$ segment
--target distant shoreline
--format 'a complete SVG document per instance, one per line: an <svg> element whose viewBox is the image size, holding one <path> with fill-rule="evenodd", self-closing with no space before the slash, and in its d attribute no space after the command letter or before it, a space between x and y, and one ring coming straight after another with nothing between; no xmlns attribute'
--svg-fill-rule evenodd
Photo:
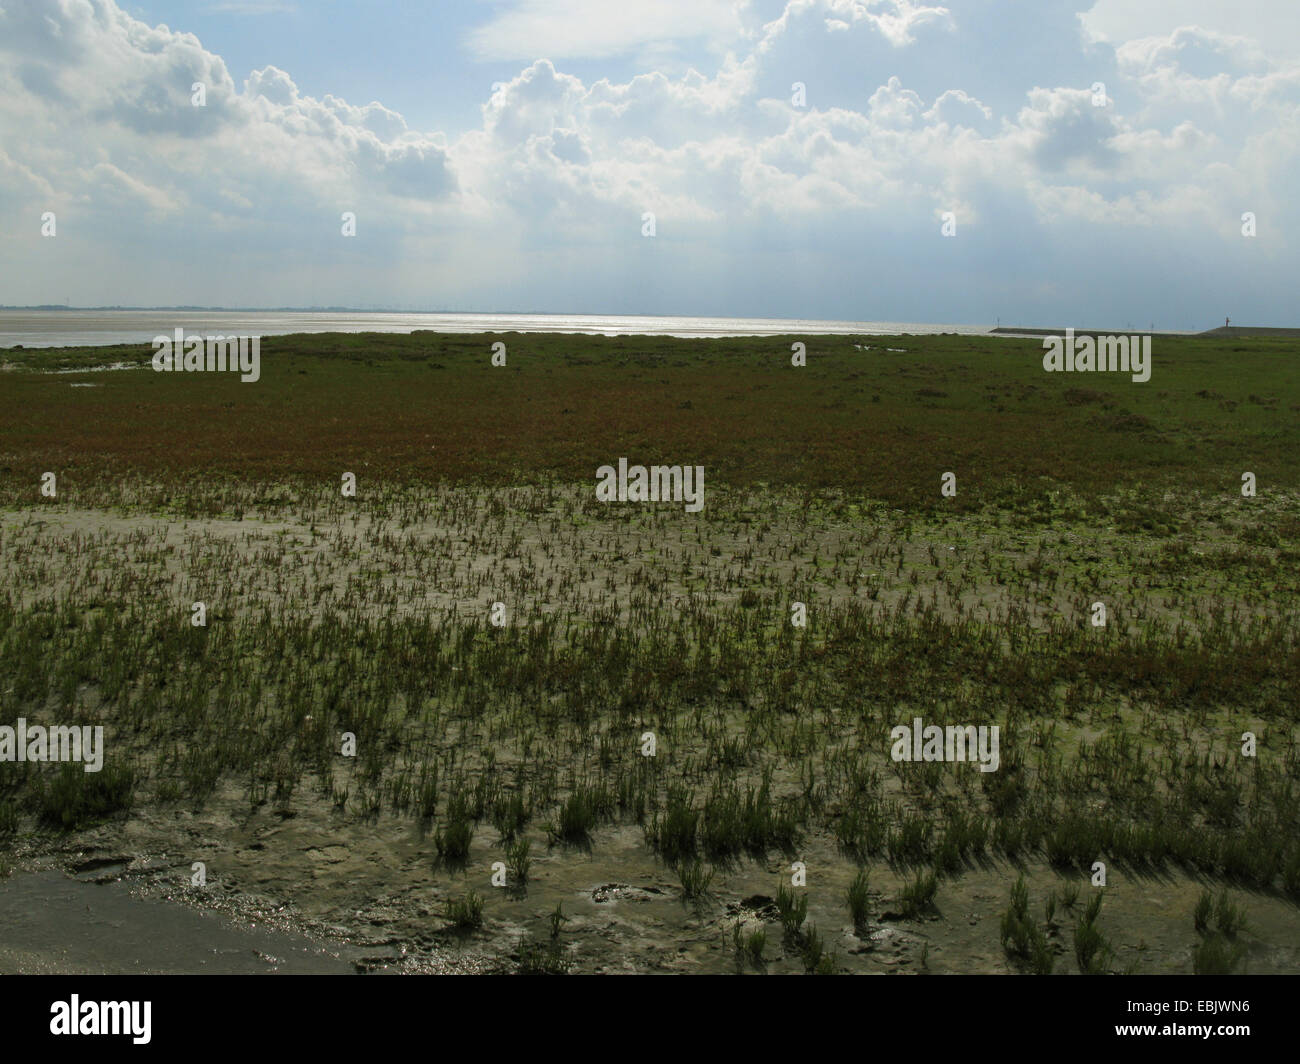
<svg viewBox="0 0 1300 1064"><path fill-rule="evenodd" d="M1203 332L1153 332L1149 330L1129 329L1099 329L1071 327L1077 336L1116 335L1134 335L1171 338L1183 338L1207 335ZM1064 336L1066 328L1039 328L1006 326L993 328L989 333L1007 336L1017 335L1022 336Z"/></svg>
<svg viewBox="0 0 1300 1064"><path fill-rule="evenodd" d="M171 335L177 326L189 333L228 334L262 337L339 332L396 334L426 332L453 335L567 334L690 338L855 336L864 337L948 335L973 337L1028 338L1064 335L1065 330L1026 326L990 326L986 323L949 323L812 319L522 313L367 311L335 308L300 310L236 310L225 308L70 308L48 306L33 308L0 307L0 350L148 345L160 334ZM1250 337L1300 339L1300 328L1230 326L1197 332L1073 328L1076 335L1139 335L1169 340L1195 338L1224 340Z"/></svg>
<svg viewBox="0 0 1300 1064"><path fill-rule="evenodd" d="M1137 329L1103 329L1073 328L1075 335L1131 335L1150 336L1155 338L1220 337L1259 337L1300 338L1300 328L1236 326L1222 326L1213 329L1196 332L1155 332ZM1045 336L1063 336L1065 331L1064 327L1051 329L1007 326L994 328L989 332L1002 335Z"/></svg>

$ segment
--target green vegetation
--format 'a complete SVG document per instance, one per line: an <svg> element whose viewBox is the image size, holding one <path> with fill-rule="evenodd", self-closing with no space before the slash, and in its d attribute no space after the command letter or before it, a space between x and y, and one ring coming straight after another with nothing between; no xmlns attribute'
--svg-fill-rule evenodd
<svg viewBox="0 0 1300 1064"><path fill-rule="evenodd" d="M866 926L870 908L869 885L869 873L865 870L859 870L847 892L847 903L854 927L859 929Z"/></svg>
<svg viewBox="0 0 1300 1064"><path fill-rule="evenodd" d="M785 485L797 491L838 490L909 508L963 512L989 505L1016 509L1029 521L1044 524L1086 502L1134 487L1144 489L1111 521L1121 530L1165 531L1178 516L1160 503L1166 484L1186 493L1221 492L1247 468L1272 488L1295 488L1300 434L1297 341L1284 339L1157 338L1150 382L1135 385L1123 374L1045 374L1040 340L951 336L690 339L523 334L330 334L266 337L261 344L262 378L249 386L233 375L153 373L148 345L0 352L4 412L0 416L0 490L31 500L36 479L26 461L65 473L68 492L87 498L113 483L138 479L160 485L158 504L200 479L231 488L254 482L332 483L355 466L375 483L590 481L597 466L633 449L705 463L713 483ZM116 364L137 364L141 369L81 376L29 372ZM957 499L940 500L937 479L944 469L959 473ZM790 367L790 344L808 343L808 366ZM492 342L507 344L508 366L489 366ZM183 491L175 509L199 503ZM99 388L69 388L84 379Z"/></svg>
<svg viewBox="0 0 1300 1064"><path fill-rule="evenodd" d="M808 907L808 897L806 893L796 895L792 889L782 882L778 887L775 902L782 926L787 936L794 936L799 932L807 917Z"/></svg>
<svg viewBox="0 0 1300 1064"><path fill-rule="evenodd" d="M904 916L909 919L915 919L933 907L935 897L937 890L937 877L934 871L928 872L917 872L915 878L904 887L900 895L900 899Z"/></svg>
<svg viewBox="0 0 1300 1064"><path fill-rule="evenodd" d="M446 911L446 917L454 928L461 930L474 930L480 928L483 922L482 918L484 899L471 889L466 895L448 900Z"/></svg>

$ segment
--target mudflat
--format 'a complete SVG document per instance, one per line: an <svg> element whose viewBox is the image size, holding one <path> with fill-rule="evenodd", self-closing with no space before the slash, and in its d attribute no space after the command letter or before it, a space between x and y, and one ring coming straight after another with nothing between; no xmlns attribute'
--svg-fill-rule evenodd
<svg viewBox="0 0 1300 1064"><path fill-rule="evenodd" d="M792 337L733 340L428 335L267 338L259 381L150 371L147 348L9 354L0 383L0 726L102 726L104 767L0 759L1 905L29 919L0 961L8 970L378 971L1300 972L1300 748L1297 737L1300 486L1294 460L1300 402L1293 340L1161 339L1149 382L1043 373L1038 342L964 337L816 337L803 368L791 364ZM705 469L703 506L601 499L599 469L628 462ZM997 732L997 768L941 757L897 758L892 731L913 724ZM155 919L162 933L133 949L121 929Z"/></svg>

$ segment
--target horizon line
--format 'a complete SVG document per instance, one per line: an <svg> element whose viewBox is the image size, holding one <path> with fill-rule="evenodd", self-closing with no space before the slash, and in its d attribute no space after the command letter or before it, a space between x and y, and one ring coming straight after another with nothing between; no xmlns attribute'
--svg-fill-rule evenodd
<svg viewBox="0 0 1300 1064"><path fill-rule="evenodd" d="M301 313L419 314L436 315L562 317L674 319L692 320L793 321L857 324L911 324L938 327L945 325L984 325L1004 332L1047 331L1052 327L1002 325L998 316L993 323L938 321L890 322L880 319L776 317L722 314L686 314L620 313L580 311L403 309L329 305L264 307L211 305L119 305L75 306L70 304L0 305L0 311L63 312L104 311L142 312ZM1153 325L1147 330L1127 326L1120 331L1197 333L1226 328L1221 325L1198 329L1156 330ZM1298 326L1266 326L1251 324L1227 328L1270 328L1293 329ZM1073 326L1075 332L1102 332Z"/></svg>

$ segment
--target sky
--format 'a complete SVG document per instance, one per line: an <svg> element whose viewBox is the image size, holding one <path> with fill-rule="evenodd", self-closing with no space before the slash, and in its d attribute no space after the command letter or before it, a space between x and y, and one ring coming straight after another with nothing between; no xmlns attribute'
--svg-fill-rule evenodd
<svg viewBox="0 0 1300 1064"><path fill-rule="evenodd" d="M1300 6L1291 0L626 0L441 0L435 3L328 0L0 0L0 304L361 308L725 316L1200 329L1220 324L1295 325L1300 261Z"/></svg>

